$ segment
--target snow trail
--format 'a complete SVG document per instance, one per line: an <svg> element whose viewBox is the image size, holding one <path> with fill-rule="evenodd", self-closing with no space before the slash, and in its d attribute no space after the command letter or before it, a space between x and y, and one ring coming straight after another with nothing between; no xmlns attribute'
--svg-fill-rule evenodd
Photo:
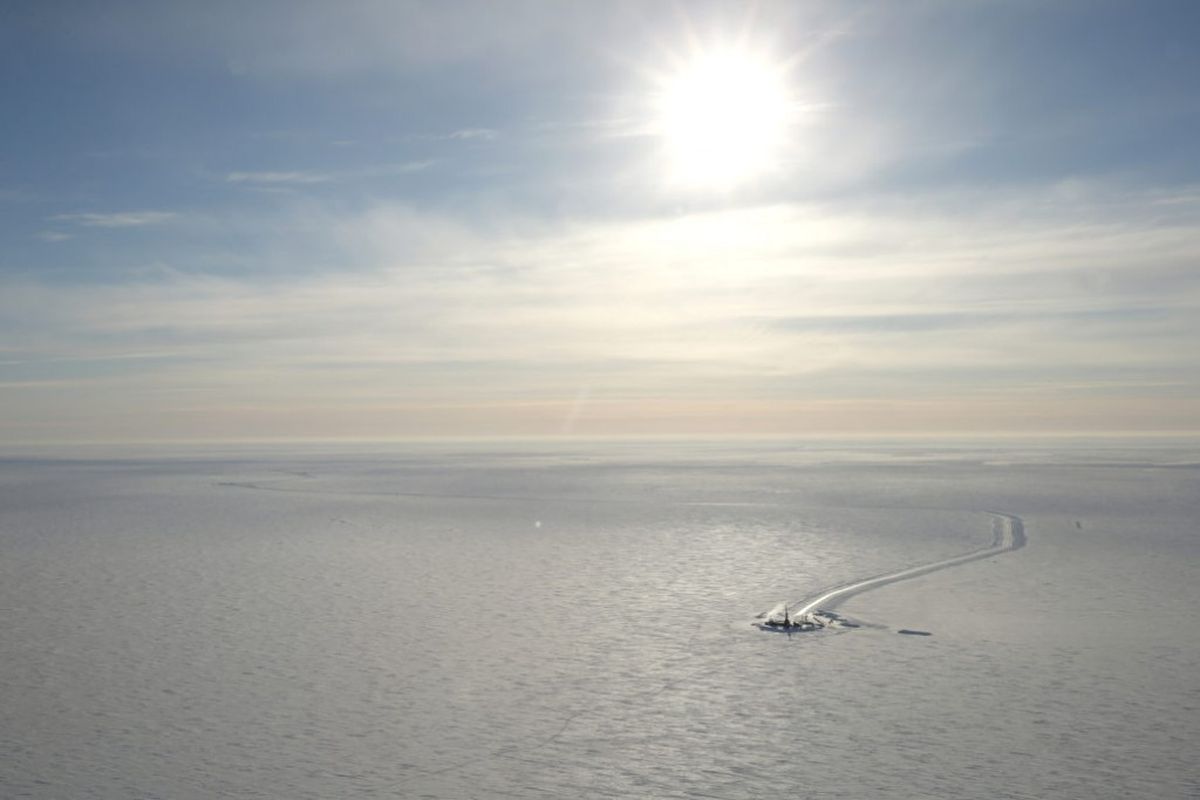
<svg viewBox="0 0 1200 800"><path fill-rule="evenodd" d="M950 558L839 585L823 591L814 597L802 601L795 607L789 606L789 613L796 618L821 609L831 609L847 598L885 585L925 575L933 572L1020 549L1025 546L1027 540L1022 519L1015 515L992 511L987 513L993 517L993 543L987 547Z"/></svg>

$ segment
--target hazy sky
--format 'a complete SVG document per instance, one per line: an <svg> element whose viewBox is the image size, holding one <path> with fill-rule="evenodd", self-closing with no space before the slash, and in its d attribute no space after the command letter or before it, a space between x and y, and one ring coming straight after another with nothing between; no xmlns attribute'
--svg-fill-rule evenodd
<svg viewBox="0 0 1200 800"><path fill-rule="evenodd" d="M0 12L0 442L351 436L1200 430L1200 2L702 2L259 2L5 2ZM683 162L729 126L737 157L726 179L704 179ZM664 113L685 80L705 109L670 128ZM773 82L770 132L751 106L766 73Z"/></svg>

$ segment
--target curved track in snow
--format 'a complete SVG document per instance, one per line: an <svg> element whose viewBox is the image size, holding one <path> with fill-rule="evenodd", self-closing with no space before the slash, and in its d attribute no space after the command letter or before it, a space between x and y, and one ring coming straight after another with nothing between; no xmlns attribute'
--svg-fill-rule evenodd
<svg viewBox="0 0 1200 800"><path fill-rule="evenodd" d="M893 572L886 573L829 588L816 595L789 606L789 613L795 618L822 609L831 609L847 598L885 585L922 576L933 572L1020 549L1026 545L1026 539L1023 520L1015 515L995 511L988 512L993 518L993 543L987 547L950 558Z"/></svg>

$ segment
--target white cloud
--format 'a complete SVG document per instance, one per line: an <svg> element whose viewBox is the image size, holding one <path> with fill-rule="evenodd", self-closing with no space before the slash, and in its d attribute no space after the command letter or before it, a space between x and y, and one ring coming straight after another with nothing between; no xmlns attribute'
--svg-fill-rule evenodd
<svg viewBox="0 0 1200 800"><path fill-rule="evenodd" d="M426 159L389 164L371 165L354 169L331 171L234 171L227 174L225 180L230 183L260 186L300 186L410 174L426 170L437 164L436 160Z"/></svg>
<svg viewBox="0 0 1200 800"><path fill-rule="evenodd" d="M45 242L53 243L68 240L75 237L73 235L59 231L47 230L35 233L35 237Z"/></svg>
<svg viewBox="0 0 1200 800"><path fill-rule="evenodd" d="M498 131L488 128L465 128L453 131L447 135L447 138L457 140L468 140L472 139L489 140L495 139L498 135Z"/></svg>
<svg viewBox="0 0 1200 800"><path fill-rule="evenodd" d="M290 171L285 172L273 171L235 171L227 174L226 181L232 183L271 184L312 184L328 182L334 178L330 173L316 172Z"/></svg>
<svg viewBox="0 0 1200 800"><path fill-rule="evenodd" d="M159 224L172 219L177 216L174 212L156 211L129 211L110 213L83 213L59 214L48 218L53 221L70 222L86 227L119 228L136 227Z"/></svg>

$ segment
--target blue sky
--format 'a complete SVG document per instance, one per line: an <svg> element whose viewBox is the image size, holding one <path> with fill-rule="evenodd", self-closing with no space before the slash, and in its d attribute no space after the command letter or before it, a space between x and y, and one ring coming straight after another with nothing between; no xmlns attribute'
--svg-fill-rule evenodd
<svg viewBox="0 0 1200 800"><path fill-rule="evenodd" d="M0 442L479 435L1158 431L1200 430L1200 92L1200 6L1189 2L978 2L889 3L8 3L0 14L0 238ZM730 186L689 185L666 175L672 154L654 119L664 80L700 56L731 48L770 65L786 84L788 122L766 168Z"/></svg>

